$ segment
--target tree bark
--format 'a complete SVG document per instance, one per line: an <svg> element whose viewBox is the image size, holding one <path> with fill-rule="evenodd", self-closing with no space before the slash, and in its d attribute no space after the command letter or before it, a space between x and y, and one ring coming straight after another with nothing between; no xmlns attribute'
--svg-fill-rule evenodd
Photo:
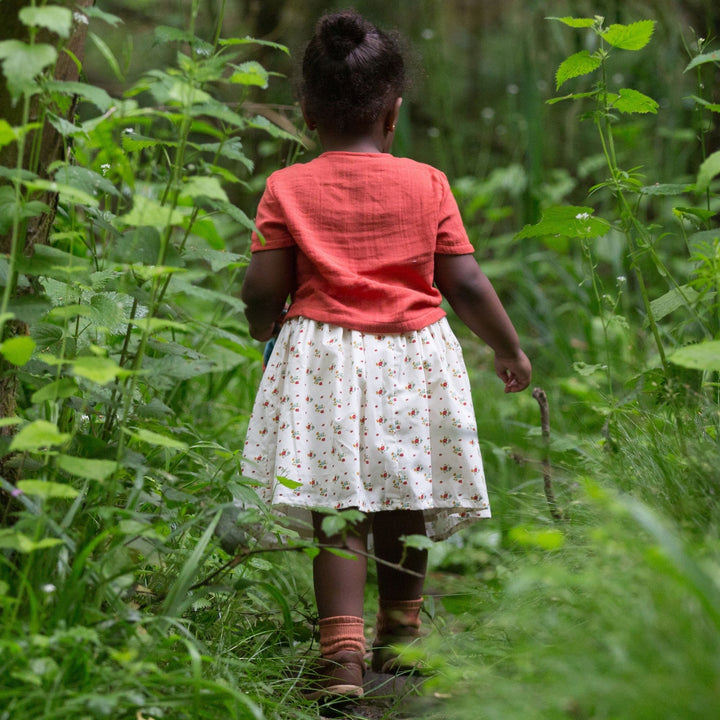
<svg viewBox="0 0 720 720"><path fill-rule="evenodd" d="M74 21L72 33L64 44L58 36L46 31L38 33L37 41L54 44L59 51L55 71L55 78L64 81L78 81L79 72L72 55L82 63L88 26L81 18ZM29 168L29 149L34 143L33 133L29 134L26 145L28 151L23 159L22 167L38 173L41 177L47 177L47 169L53 162L64 157L63 137L46 121L42 128L36 132L42 133L38 167ZM47 244L53 222L58 196L49 193L37 198L47 204L52 210L28 221L23 230L23 252L29 256L36 244ZM23 0L3 0L3 20L0 24L0 40L16 39L27 41L27 29L19 20L19 12L27 3ZM16 415L17 377L12 367L0 356L0 418ZM22 102L13 103L7 87L4 74L0 73L0 116L15 127L22 123ZM0 149L0 165L13 168L18 165L18 149L14 142ZM19 472L11 456L0 457L0 475L12 483L16 480ZM27 333L27 327L20 317L5 325L5 337ZM95 0L61 0L61 4L81 14L83 8L92 6ZM37 96L33 98L30 110L30 123L40 117L40 105ZM11 235L0 235L0 253L7 255L10 251ZM12 427L0 427L0 437L12 435ZM73 102L68 112L68 120L74 115L75 107Z"/></svg>

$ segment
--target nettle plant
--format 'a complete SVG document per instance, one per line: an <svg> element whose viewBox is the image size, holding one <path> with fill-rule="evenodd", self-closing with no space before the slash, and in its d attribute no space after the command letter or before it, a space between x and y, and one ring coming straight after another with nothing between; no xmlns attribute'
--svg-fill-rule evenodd
<svg viewBox="0 0 720 720"><path fill-rule="evenodd" d="M525 227L515 239L546 237L579 240L590 271L592 290L603 330L607 355L605 365L577 364L577 370L585 375L605 368L612 395L613 379L610 332L613 323L628 328L628 319L618 312L621 292L630 292L627 286L608 291L598 270L592 241L613 232L623 238L646 323L652 337L655 355L649 362L657 366L667 381L673 374L672 365L707 372L720 371L720 333L718 291L720 284L720 232L711 222L718 209L718 195L714 179L720 172L720 151L706 157L704 136L708 128L701 122L699 130L703 160L695 182L645 184L641 166L626 169L619 166L615 129L623 116L657 114L659 105L653 98L633 88L611 89L609 66L616 51L640 51L650 42L656 24L653 20L606 26L602 16L591 18L548 18L591 35L594 52L588 49L575 53L562 62L556 73L556 90L573 79L590 75L597 77L591 89L551 99L548 104L570 101L594 104L582 118L593 121L608 174L606 179L590 188L589 197L604 191L612 196L615 215L610 218L598 217L591 206L558 206L546 208L539 224ZM685 70L697 72L699 94L692 97L698 113L719 113L720 107L702 97L702 66L720 63L720 52L707 52L705 40L699 40L695 56ZM676 278L659 247L659 241L672 234L682 237L690 270L689 277ZM679 229L644 220L644 206L656 198L689 197L691 204L678 204L671 209ZM649 267L667 286L660 296L652 298L647 274ZM673 324L671 315L682 309L688 318L686 322Z"/></svg>
<svg viewBox="0 0 720 720"><path fill-rule="evenodd" d="M80 15L58 6L24 8L20 15L29 39L0 42L0 58L12 101L24 110L20 125L0 120L0 146L17 145L17 165L0 168L0 231L11 235L11 251L0 259L2 373L16 377L17 412L0 423L15 430L0 439L0 458L17 480L0 477L5 515L14 514L13 525L0 530L0 547L28 560L0 567L0 601L16 616L29 612L32 629L39 630L38 596L48 577L75 582L75 599L86 599L85 582L101 587L100 598L115 604L135 577L125 571L140 558L159 559L188 534L202 537L192 556L197 563L212 536L204 531L218 522L218 502L252 493L239 476L237 438L243 425L237 409L224 416L211 406L239 375L252 387L259 354L249 343L236 281L253 222L231 202L228 191L243 192L255 168L243 148L243 137L252 132L277 143L298 143L290 122L284 130L247 104L251 91L267 87L271 73L246 54L259 44L287 53L283 46L250 38L220 38L221 17L212 42L197 37L194 29L199 3L193 3L190 30L156 27L155 42L177 48L175 67L150 70L118 99L88 82L55 80L55 66L74 24L94 18L117 25L118 18L89 7ZM43 127L53 128L65 151L44 175L39 169L38 150ZM37 244L28 255L23 244L29 219L54 217L47 244ZM181 585L168 592L168 614L181 610L194 572L181 573ZM57 621L72 623L73 596L58 591ZM224 424L238 423L233 445L223 445ZM52 31L56 45L38 42L38 28ZM110 569L87 568L96 552ZM161 571L173 578L174 564L166 556ZM236 238L235 252L226 249L226 238ZM79 101L79 112L72 112L71 101Z"/></svg>

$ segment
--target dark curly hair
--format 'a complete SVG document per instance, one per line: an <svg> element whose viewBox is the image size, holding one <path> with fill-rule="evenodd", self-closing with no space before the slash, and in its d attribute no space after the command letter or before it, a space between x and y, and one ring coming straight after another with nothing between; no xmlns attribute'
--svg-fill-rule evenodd
<svg viewBox="0 0 720 720"><path fill-rule="evenodd" d="M320 125L325 125L342 134L358 134L369 128L377 119L390 100L401 95L405 87L405 64L399 40L395 36L382 31L352 9L320 17L314 33L305 50L302 66L302 80L300 90L307 114Z"/></svg>

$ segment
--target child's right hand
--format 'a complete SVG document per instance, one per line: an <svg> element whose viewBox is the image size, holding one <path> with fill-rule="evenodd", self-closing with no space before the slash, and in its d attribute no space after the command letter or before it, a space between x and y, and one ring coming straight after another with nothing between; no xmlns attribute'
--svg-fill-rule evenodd
<svg viewBox="0 0 720 720"><path fill-rule="evenodd" d="M532 370L531 363L523 351L519 350L517 356L511 357L500 357L496 353L494 361L497 376L504 382L506 393L515 392L520 392L529 386L531 380Z"/></svg>

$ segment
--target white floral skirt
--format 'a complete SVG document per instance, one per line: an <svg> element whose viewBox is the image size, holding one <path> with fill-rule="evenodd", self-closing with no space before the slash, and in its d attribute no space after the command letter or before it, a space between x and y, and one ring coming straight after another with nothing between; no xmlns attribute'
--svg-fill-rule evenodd
<svg viewBox="0 0 720 720"><path fill-rule="evenodd" d="M423 510L429 538L444 539L466 522L491 516L489 507L470 388L461 349L445 318L419 331L396 335L374 335L304 318L292 318L283 326L261 381L245 441L243 474L260 482L259 493L265 503L301 523L293 526L309 528L309 510L317 508L356 509L369 513L398 509Z"/></svg>

